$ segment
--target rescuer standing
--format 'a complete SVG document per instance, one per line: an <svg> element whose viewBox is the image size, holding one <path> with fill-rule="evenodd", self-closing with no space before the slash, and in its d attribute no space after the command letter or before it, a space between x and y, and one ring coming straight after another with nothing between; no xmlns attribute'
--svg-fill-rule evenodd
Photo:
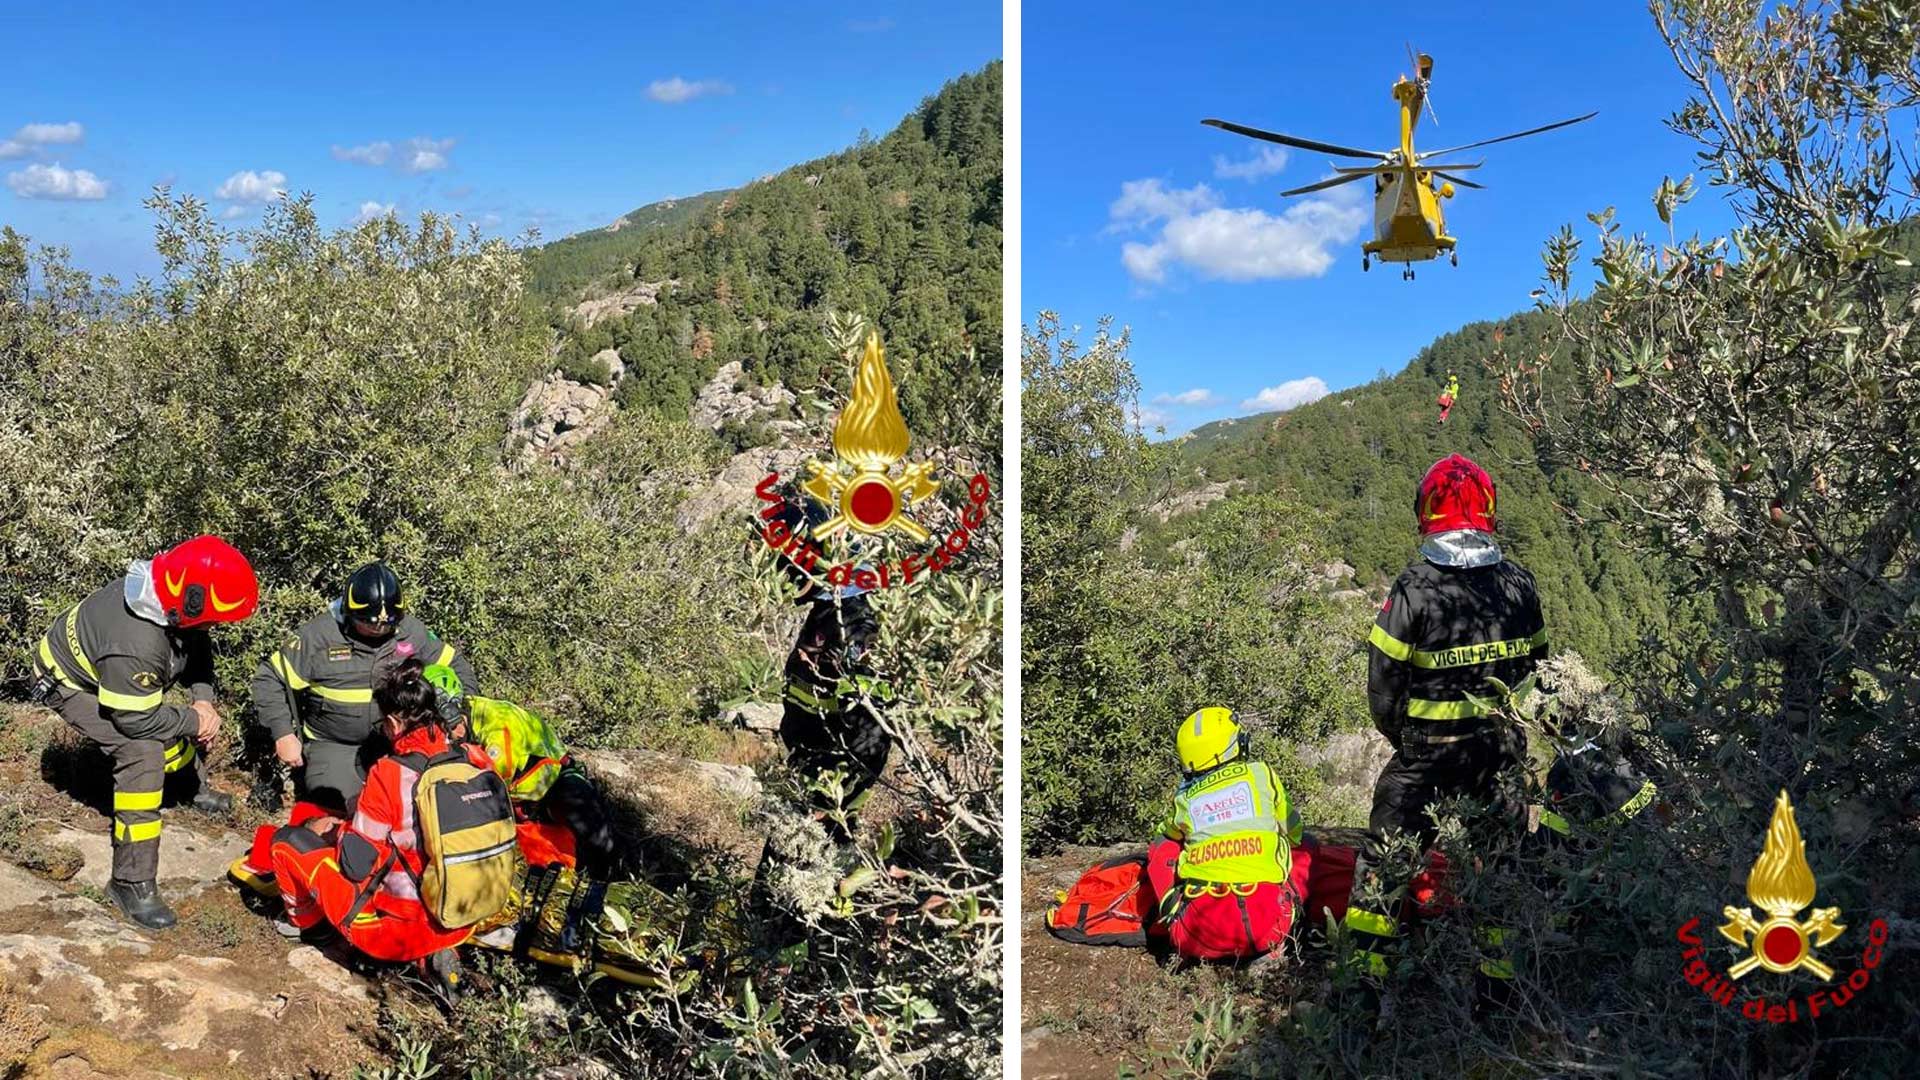
<svg viewBox="0 0 1920 1080"><path fill-rule="evenodd" d="M1547 634L1533 575L1505 556L1496 540L1495 487L1485 470L1457 453L1435 463L1420 482L1415 502L1421 556L1395 581L1370 633L1368 696L1373 720L1395 751L1376 784L1369 822L1369 852L1378 866L1380 843L1390 829L1416 834L1425 848L1438 832L1428 808L1435 801L1459 795L1493 802L1500 771L1525 759L1525 735L1468 696L1492 698L1492 677L1513 688L1547 655ZM1378 971L1386 961L1376 948L1399 933L1393 913L1368 911L1356 904L1346 916L1368 965Z"/></svg>

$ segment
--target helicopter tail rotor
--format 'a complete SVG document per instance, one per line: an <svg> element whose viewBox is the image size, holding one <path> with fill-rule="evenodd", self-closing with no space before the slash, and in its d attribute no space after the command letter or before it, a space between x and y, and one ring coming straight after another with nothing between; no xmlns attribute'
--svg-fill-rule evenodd
<svg viewBox="0 0 1920 1080"><path fill-rule="evenodd" d="M1432 107L1430 93L1430 83L1433 59L1429 54L1419 53L1407 41L1406 46L1409 60L1415 72L1415 76L1420 90L1422 102L1428 116L1436 128L1438 124L1437 114Z"/></svg>

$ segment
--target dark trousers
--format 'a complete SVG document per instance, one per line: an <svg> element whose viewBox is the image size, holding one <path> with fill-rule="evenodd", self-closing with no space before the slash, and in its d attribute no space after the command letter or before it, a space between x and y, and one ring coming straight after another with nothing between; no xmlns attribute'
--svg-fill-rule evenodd
<svg viewBox="0 0 1920 1080"><path fill-rule="evenodd" d="M376 736L364 743L352 744L320 738L304 738L302 749L304 764L299 771L299 798L334 811L344 818L351 818L371 765L385 750L385 738Z"/></svg>
<svg viewBox="0 0 1920 1080"><path fill-rule="evenodd" d="M1496 779L1502 770L1522 762L1525 756L1524 737L1518 730L1490 728L1457 741L1440 743L1424 741L1417 732L1407 734L1376 782L1369 822L1370 839L1377 845L1389 828L1418 835L1423 848L1432 843L1438 829L1428 809L1436 800L1463 795L1483 801L1492 801L1497 790Z"/></svg>
<svg viewBox="0 0 1920 1080"><path fill-rule="evenodd" d="M596 880L608 880L618 866L619 860L610 811L603 795L579 766L567 764L538 804L540 813L553 823L565 826L573 835L579 869Z"/></svg>
<svg viewBox="0 0 1920 1080"><path fill-rule="evenodd" d="M891 750L891 738L876 717L863 706L823 713L789 700L786 705L779 734L788 751L789 763L810 781L835 769L846 773L843 806L855 809L885 770Z"/></svg>
<svg viewBox="0 0 1920 1080"><path fill-rule="evenodd" d="M131 738L118 730L102 712L96 694L67 689L57 707L68 724L100 748L113 762L113 814L112 879L129 882L154 881L158 873L161 826L160 809L168 774L180 773L187 784L197 787L196 746L190 739L167 741Z"/></svg>
<svg viewBox="0 0 1920 1080"><path fill-rule="evenodd" d="M1423 852L1435 841L1438 829L1430 807L1443 799L1463 796L1486 802L1496 801L1500 773L1525 761L1525 734L1513 727L1486 727L1464 737L1438 743L1421 737L1427 733L1448 739L1450 730L1443 724L1408 732L1376 782L1366 843L1356 859L1356 885L1372 870L1384 895L1391 897L1409 883L1403 869L1388 869L1382 851L1389 831L1415 835ZM1356 956L1375 974L1384 973L1392 940L1402 934L1400 902L1382 906L1365 901L1357 890L1344 922L1354 937Z"/></svg>

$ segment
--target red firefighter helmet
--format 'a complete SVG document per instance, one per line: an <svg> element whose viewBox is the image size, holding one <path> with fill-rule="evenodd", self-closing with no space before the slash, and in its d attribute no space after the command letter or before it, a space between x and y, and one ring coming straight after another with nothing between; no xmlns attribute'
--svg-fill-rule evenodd
<svg viewBox="0 0 1920 1080"><path fill-rule="evenodd" d="M1423 536L1438 532L1466 529L1494 532L1496 527L1494 482L1482 468L1465 456L1454 454L1435 463L1423 477L1417 489L1415 509L1419 533Z"/></svg>
<svg viewBox="0 0 1920 1080"><path fill-rule="evenodd" d="M186 628L214 622L239 622L253 615L258 605L259 589L256 573L245 556L225 540L213 535L199 535L155 556L151 564L155 591L161 606L175 626Z"/></svg>

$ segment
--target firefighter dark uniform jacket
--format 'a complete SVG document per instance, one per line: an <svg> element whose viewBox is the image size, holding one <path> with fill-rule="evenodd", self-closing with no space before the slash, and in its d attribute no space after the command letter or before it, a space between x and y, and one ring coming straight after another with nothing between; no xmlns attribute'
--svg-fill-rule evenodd
<svg viewBox="0 0 1920 1080"><path fill-rule="evenodd" d="M1172 812L1159 831L1182 846L1176 875L1184 882L1235 884L1278 883L1287 881L1292 869L1292 846L1302 842L1302 822L1268 765L1260 761L1229 761L1189 780L1176 792Z"/></svg>
<svg viewBox="0 0 1920 1080"><path fill-rule="evenodd" d="M856 596L838 601L824 600L813 602L785 666L785 701L822 717L840 712L842 698L866 696L885 701L890 695L890 686L872 675L862 659L879 627L865 596Z"/></svg>
<svg viewBox="0 0 1920 1080"><path fill-rule="evenodd" d="M185 685L193 701L214 700L210 640L204 628L172 630L155 595L148 562L134 562L127 575L108 584L57 617L34 650L35 675L51 678L60 688L48 702L73 727L112 757L114 767L112 877L119 882L151 882L157 875L162 824L160 812L166 776L193 764L198 721L191 709L165 703L163 694L170 686Z"/></svg>
<svg viewBox="0 0 1920 1080"><path fill-rule="evenodd" d="M1528 571L1503 557L1487 535L1461 532L1430 537L1421 550L1426 557L1410 566L1393 585L1370 634L1369 705L1377 727L1397 745L1403 737L1440 742L1485 728L1492 710L1469 701L1469 693L1486 698L1494 693L1488 678L1494 676L1511 688L1522 680L1548 652L1547 635L1534 579Z"/></svg>
<svg viewBox="0 0 1920 1080"><path fill-rule="evenodd" d="M379 722L372 694L374 674L409 649L425 663L451 665L466 688L479 685L467 659L434 635L412 614L403 615L394 634L375 645L348 635L338 614L338 600L333 608L310 619L261 665L251 686L258 722L274 740L297 731L303 738L357 746L367 741Z"/></svg>
<svg viewBox="0 0 1920 1080"><path fill-rule="evenodd" d="M205 629L170 630L155 601L150 618L141 616L129 606L129 579L122 577L105 586L59 616L38 644L35 660L36 674L51 675L64 689L96 696L102 716L126 738L171 743L197 734L198 720L189 708L163 703L166 688L184 683L193 701L214 700L210 642Z"/></svg>

